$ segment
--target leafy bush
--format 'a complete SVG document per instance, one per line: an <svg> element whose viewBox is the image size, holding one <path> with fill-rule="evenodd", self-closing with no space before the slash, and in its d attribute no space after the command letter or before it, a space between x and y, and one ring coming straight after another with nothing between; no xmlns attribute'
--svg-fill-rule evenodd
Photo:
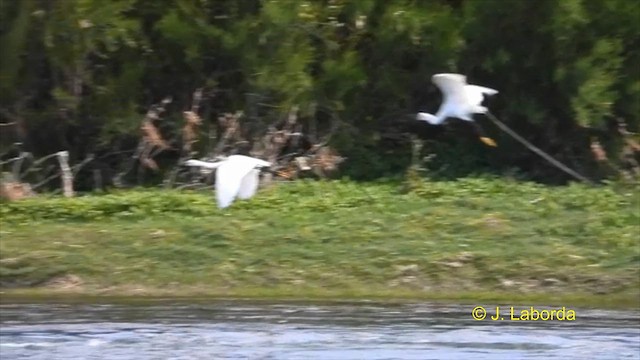
<svg viewBox="0 0 640 360"><path fill-rule="evenodd" d="M139 189L131 190L115 191L105 195L88 195L68 198L49 196L27 199L23 201L6 203L0 208L0 215L4 221L12 221L26 222L34 220L62 220L87 221L102 220L108 218L123 218L138 219L153 216L160 216L170 214L179 214L191 216L203 216L211 213L214 209L212 193L199 193L187 191L166 190L148 190Z"/></svg>
<svg viewBox="0 0 640 360"><path fill-rule="evenodd" d="M580 209L598 212L615 212L622 207L629 208L640 205L639 194L628 188L617 190L612 186L593 187L579 184L561 187L552 187L530 182L519 182L496 178L464 178L453 181L426 181L419 178L413 180L408 193L402 194L402 185L399 181L357 182L346 180L316 181L308 180L280 183L260 190L257 196L248 201L237 201L227 210L218 210L215 203L215 193L210 189L198 191L185 190L143 189L122 190L100 195L89 195L67 198L56 196L46 196L5 203L0 208L0 217L3 222L26 222L40 220L63 221L98 221L112 218L135 219L170 216L202 217L218 215L222 212L250 211L255 212L277 210L281 212L330 211L337 208L357 208L361 206L395 206L407 199L426 200L424 207L432 206L432 201L443 203L477 200L504 201L506 207L519 206L536 208L544 204L565 209ZM638 218L639 214L630 212L616 215L623 217Z"/></svg>

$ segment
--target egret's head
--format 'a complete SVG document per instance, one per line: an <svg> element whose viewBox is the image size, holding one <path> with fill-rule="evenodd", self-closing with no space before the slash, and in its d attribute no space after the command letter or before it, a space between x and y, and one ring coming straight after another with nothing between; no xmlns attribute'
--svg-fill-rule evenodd
<svg viewBox="0 0 640 360"><path fill-rule="evenodd" d="M426 121L430 123L431 124L438 124L439 122L437 117L431 114L422 112L419 112L416 117L417 120Z"/></svg>

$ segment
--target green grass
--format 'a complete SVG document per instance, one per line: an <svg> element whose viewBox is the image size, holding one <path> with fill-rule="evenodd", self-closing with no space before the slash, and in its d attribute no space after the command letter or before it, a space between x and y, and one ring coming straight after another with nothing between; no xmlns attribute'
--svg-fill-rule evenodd
<svg viewBox="0 0 640 360"><path fill-rule="evenodd" d="M227 210L216 209L212 192L133 190L68 199L53 197L1 204L0 281L4 295L51 296L55 294L100 295L216 296L227 297L333 299L409 299L573 302L566 305L603 305L638 306L640 291L640 195L637 191L577 185L554 187L492 179L465 179L453 182L414 182L408 187L399 183L357 183L345 181L285 183L262 190L253 200L236 202Z"/></svg>

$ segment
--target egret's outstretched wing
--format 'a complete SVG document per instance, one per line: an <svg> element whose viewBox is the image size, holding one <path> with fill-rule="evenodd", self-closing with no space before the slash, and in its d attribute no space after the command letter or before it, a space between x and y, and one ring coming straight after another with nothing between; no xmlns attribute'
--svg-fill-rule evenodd
<svg viewBox="0 0 640 360"><path fill-rule="evenodd" d="M253 166L249 162L243 161L236 161L230 158L221 165L218 168L216 172L216 196L219 208L226 208L232 203L240 190L243 178L251 171L253 170Z"/></svg>
<svg viewBox="0 0 640 360"><path fill-rule="evenodd" d="M244 174L239 172L230 162L225 162L216 170L216 182L215 184L218 207L222 209L228 207L236 197L239 190L241 181Z"/></svg>
<svg viewBox="0 0 640 360"><path fill-rule="evenodd" d="M464 103L465 99L465 91L466 79L465 75L444 73L442 74L436 74L432 76L432 82L440 89L443 94L443 107L447 102Z"/></svg>
<svg viewBox="0 0 640 360"><path fill-rule="evenodd" d="M474 85L466 85L465 89L469 104L475 107L480 105L484 99L485 95L489 96L497 94L498 92L497 90L485 87Z"/></svg>
<svg viewBox="0 0 640 360"><path fill-rule="evenodd" d="M243 199L248 199L255 195L259 185L259 169L253 169L242 179L238 193L238 198Z"/></svg>
<svg viewBox="0 0 640 360"><path fill-rule="evenodd" d="M241 162L252 169L242 179L240 188L237 196L241 199L247 199L252 197L256 192L258 188L259 184L259 175L260 171L259 168L264 167L270 167L271 165L269 162L259 159L251 157L240 155L235 156L235 157L239 163Z"/></svg>
<svg viewBox="0 0 640 360"><path fill-rule="evenodd" d="M271 164L263 160L242 155L231 155L218 168L216 172L216 194L219 208L226 208L232 203L236 196L244 199L253 196L257 190L258 182L259 167L267 167Z"/></svg>
<svg viewBox="0 0 640 360"><path fill-rule="evenodd" d="M491 88L475 85L467 85L467 86L472 88L475 89L483 94L490 96L493 95L497 94L499 91Z"/></svg>

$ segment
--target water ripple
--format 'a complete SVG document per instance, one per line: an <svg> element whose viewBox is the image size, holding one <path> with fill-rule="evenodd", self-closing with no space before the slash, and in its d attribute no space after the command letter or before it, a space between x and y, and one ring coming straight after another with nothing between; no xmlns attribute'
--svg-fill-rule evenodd
<svg viewBox="0 0 640 360"><path fill-rule="evenodd" d="M169 303L140 305L78 304L0 304L0 351L3 359L170 359L442 359L472 358L483 359L640 359L640 313L632 311L579 310L576 322L510 322L474 321L469 313L472 307L436 304L416 304L387 306L370 304L348 305L328 305L254 304L236 301L205 303Z"/></svg>

